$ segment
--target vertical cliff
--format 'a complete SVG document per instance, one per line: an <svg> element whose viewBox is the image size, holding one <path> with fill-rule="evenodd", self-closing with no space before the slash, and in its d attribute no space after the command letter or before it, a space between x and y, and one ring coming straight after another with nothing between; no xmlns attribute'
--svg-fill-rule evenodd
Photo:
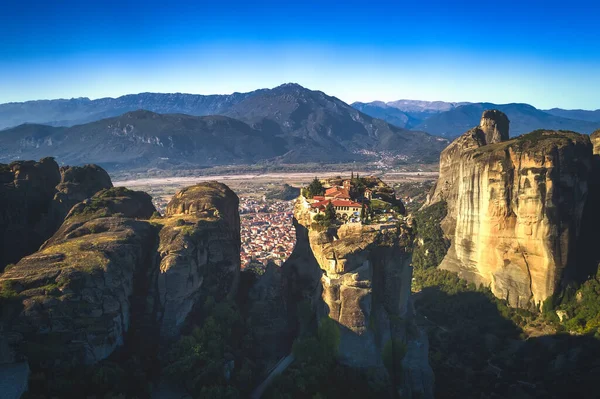
<svg viewBox="0 0 600 399"><path fill-rule="evenodd" d="M78 367L97 363L108 358L122 365L129 359L150 363L139 366L147 372L158 364L159 343L177 337L184 322L200 299L210 295L218 300L235 295L240 273L240 234L237 196L226 186L215 182L209 182L182 190L170 201L166 217L158 217L148 194L117 187L102 190L72 207L61 226L37 251L23 258L0 275L0 377L15 379L15 399L27 386L29 367L36 373L45 373L50 381L58 375L76 375ZM103 174L93 168L63 169L63 181L54 195L59 198L57 212L89 187L106 184ZM74 180L68 176L72 174L86 176Z"/></svg>
<svg viewBox="0 0 600 399"><path fill-rule="evenodd" d="M234 296L239 281L240 269L240 222L238 209L239 199L226 185L215 182L207 182L180 190L168 204L165 217L155 221L161 225L159 252L160 256L160 271L158 277L159 318L161 326L161 336L170 337L177 335L187 316L201 296L211 295L217 299Z"/></svg>
<svg viewBox="0 0 600 399"><path fill-rule="evenodd" d="M0 272L7 264L15 263L24 256L32 253L59 228L70 209L77 203L91 196L102 189L113 187L108 174L101 168L95 165L87 165L83 167L66 167L60 168L52 158L44 158L38 162L32 161L17 161L7 165L0 163Z"/></svg>
<svg viewBox="0 0 600 399"><path fill-rule="evenodd" d="M451 245L440 267L455 272L470 281L490 286L495 295L508 300L513 307L538 306L558 289L566 269L575 265L576 245L588 191L588 182L592 173L592 146L588 136L562 131L537 131L508 141L508 119L500 111L485 111L480 125L459 137L443 151L440 157L440 176L427 204L443 200L447 202L448 213L442 224L442 228L451 241Z"/></svg>
<svg viewBox="0 0 600 399"><path fill-rule="evenodd" d="M59 230L39 251L24 258L0 276L3 300L2 329L9 336L14 348L36 366L51 367L58 364L85 364L94 363L107 357L124 342L124 335L130 328L131 300L136 276L152 264L152 250L155 245L156 230L153 226L136 218L149 218L154 210L149 195L122 189L103 190L92 198L74 207Z"/></svg>
<svg viewBox="0 0 600 399"><path fill-rule="evenodd" d="M395 345L406 345L409 351L403 363L403 394L407 397L432 397L433 385L433 375L427 361L426 344L415 342L426 338L420 335L412 320L412 308L409 304L412 275L411 261L412 235L410 228L401 226L393 226L350 224L324 230L312 224L305 200L301 197L297 202L294 214L297 225L297 249L307 253L292 255L289 262L299 265L298 259L305 258L305 277L308 281L315 276L315 267L319 268L315 301L319 318L328 317L336 322L340 331L339 361L347 365L360 368L383 367L383 352ZM418 353L425 350L425 357Z"/></svg>

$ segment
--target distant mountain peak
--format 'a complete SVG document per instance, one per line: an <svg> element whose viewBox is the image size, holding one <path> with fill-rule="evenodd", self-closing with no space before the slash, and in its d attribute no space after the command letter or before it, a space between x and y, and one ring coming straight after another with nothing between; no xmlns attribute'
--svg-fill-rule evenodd
<svg viewBox="0 0 600 399"><path fill-rule="evenodd" d="M284 83L276 87L275 89L280 88L293 88L302 89L306 89L306 88L297 83L293 82L287 82L289 83Z"/></svg>

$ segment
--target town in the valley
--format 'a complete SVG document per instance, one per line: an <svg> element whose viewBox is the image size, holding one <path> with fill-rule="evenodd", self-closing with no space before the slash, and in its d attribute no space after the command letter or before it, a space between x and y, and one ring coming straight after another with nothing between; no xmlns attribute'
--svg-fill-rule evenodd
<svg viewBox="0 0 600 399"><path fill-rule="evenodd" d="M284 184L287 191L285 196L270 197L269 193L279 191L282 186L281 182L237 180L227 182L240 195L241 243L241 263L243 268L253 265L261 268L271 261L279 266L290 256L296 241L293 219L294 202L298 199L308 209L314 222L322 225L350 223L363 224L391 224L398 221L405 209L403 203L410 207L413 200L413 193L427 191L421 186L412 190L405 186L401 186L399 191L406 195L400 200L396 191L376 176L363 176L350 172L345 178L341 176L329 177L321 179L315 178L311 181L305 177L301 180L297 178L288 180L300 189ZM173 194L182 185L176 182L171 185L161 184L140 187L153 195L153 201L159 212L164 213L167 204Z"/></svg>
<svg viewBox="0 0 600 399"><path fill-rule="evenodd" d="M361 177L352 173L349 179L338 177L321 180L316 178L307 186L302 189L299 199L309 210L314 222L323 225L350 223L366 224L395 223L401 218L405 211L402 201L396 198L394 190L374 176ZM241 232L241 262L243 268L253 265L259 267L271 261L279 265L289 257L296 241L295 232L292 221L295 200L271 200L241 197L240 202Z"/></svg>

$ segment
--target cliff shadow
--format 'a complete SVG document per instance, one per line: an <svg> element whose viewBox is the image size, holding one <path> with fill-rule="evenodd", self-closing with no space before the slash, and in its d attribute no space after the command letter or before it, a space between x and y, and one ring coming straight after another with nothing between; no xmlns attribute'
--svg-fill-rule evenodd
<svg viewBox="0 0 600 399"><path fill-rule="evenodd" d="M518 310L509 312L485 292L472 291L449 294L436 287L429 287L417 294L415 306L419 325L428 331L430 342L429 358L436 377L436 398L556 398L575 397L588 398L597 397L597 382L600 377L600 340L590 336L573 336L566 334L541 335L543 331L529 331L531 337L526 337L521 326L525 324Z"/></svg>

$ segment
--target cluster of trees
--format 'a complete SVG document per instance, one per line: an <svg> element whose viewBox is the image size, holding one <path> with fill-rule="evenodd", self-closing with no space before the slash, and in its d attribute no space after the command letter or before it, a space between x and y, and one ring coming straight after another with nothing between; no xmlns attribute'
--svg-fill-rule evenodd
<svg viewBox="0 0 600 399"><path fill-rule="evenodd" d="M415 270L420 269L426 269L438 266L445 256L450 245L450 241L444 237L440 224L447 213L447 202L441 201L415 213L413 223L417 241L413 253L413 266Z"/></svg>
<svg viewBox="0 0 600 399"><path fill-rule="evenodd" d="M302 195L308 198L312 198L317 195L322 195L325 193L325 189L323 185L320 180L316 177L315 177L311 183L306 187L302 189Z"/></svg>
<svg viewBox="0 0 600 399"><path fill-rule="evenodd" d="M235 303L230 301L216 302L212 297L208 297L203 308L204 320L192 329L191 333L182 336L178 342L174 344L168 354L162 373L173 383L182 388L193 397L232 398L245 397L252 390L255 374L253 363L248 356L253 346L253 339L246 326Z"/></svg>
<svg viewBox="0 0 600 399"><path fill-rule="evenodd" d="M544 316L546 320L554 325L560 332L564 330L578 334L588 334L600 339L600 267L595 276L585 281L577 290L573 287L567 287L564 291L561 296L557 296L548 298L543 305L542 310ZM556 311L562 311L564 316L561 323Z"/></svg>
<svg viewBox="0 0 600 399"><path fill-rule="evenodd" d="M378 370L364 370L354 369L338 364L336 358L340 342L340 330L336 322L324 316L320 322L316 334L307 334L294 341L293 352L296 360L284 373L275 380L273 384L265 394L264 398L271 399L310 398L315 399L338 398L362 398L371 397L386 398L391 397L389 380Z"/></svg>
<svg viewBox="0 0 600 399"><path fill-rule="evenodd" d="M314 220L319 226L324 227L328 227L332 225L336 220L336 214L335 209L331 202L329 202L326 207L324 211L314 216Z"/></svg>

